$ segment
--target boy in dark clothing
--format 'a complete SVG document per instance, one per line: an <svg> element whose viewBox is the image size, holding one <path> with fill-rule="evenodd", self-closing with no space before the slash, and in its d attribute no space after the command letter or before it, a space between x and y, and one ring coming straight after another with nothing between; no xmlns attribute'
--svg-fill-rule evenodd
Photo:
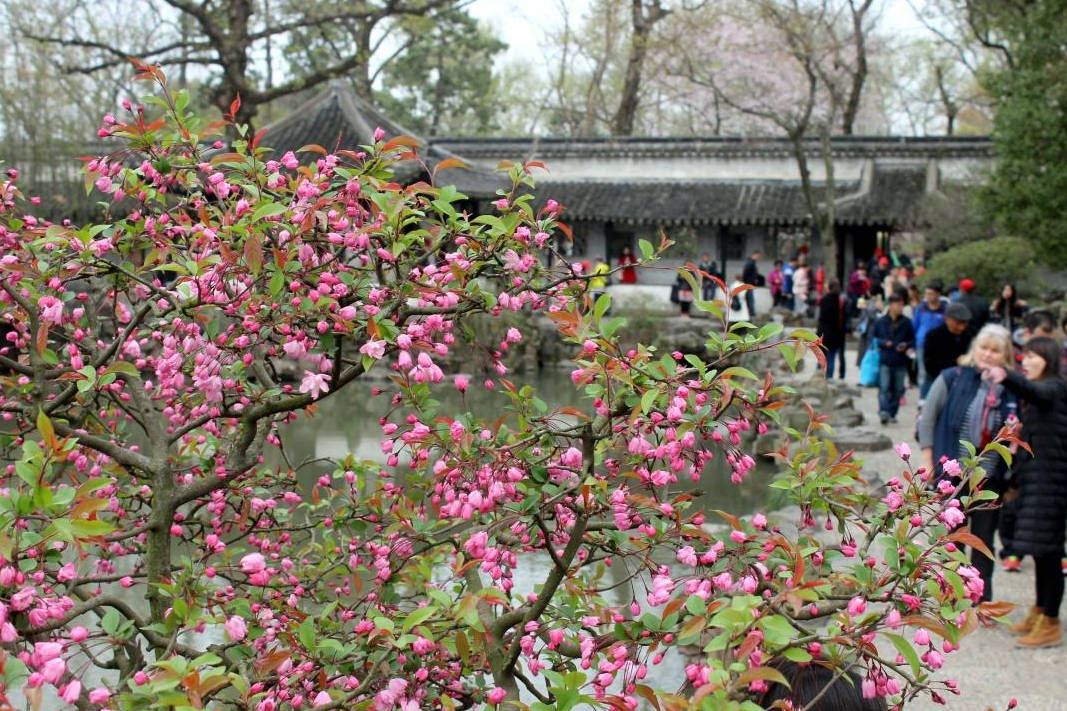
<svg viewBox="0 0 1067 711"><path fill-rule="evenodd" d="M758 250L753 252L743 265L742 278L744 283L757 287L762 286L763 277L759 274L758 267L758 262L762 255ZM755 306L755 290L753 289L745 292L744 296L748 310L748 316L750 320L756 315Z"/></svg>
<svg viewBox="0 0 1067 711"><path fill-rule="evenodd" d="M958 301L966 306L971 314L970 327L976 333L988 322L990 313L990 306L987 300L975 293L976 284L973 280L966 278L959 282L960 293Z"/></svg>
<svg viewBox="0 0 1067 711"><path fill-rule="evenodd" d="M894 293L889 296L888 312L875 323L872 339L878 344L880 360L879 398L880 419L883 425L890 421L895 423L901 400L904 394L909 362L908 351L915 347L915 334L911 321L903 316L904 298L898 293Z"/></svg>
<svg viewBox="0 0 1067 711"><path fill-rule="evenodd" d="M971 313L965 305L959 302L953 302L946 307L944 323L929 331L926 337L923 351L924 367L931 382L945 369L956 365L960 356L967 352L974 333L969 327Z"/></svg>

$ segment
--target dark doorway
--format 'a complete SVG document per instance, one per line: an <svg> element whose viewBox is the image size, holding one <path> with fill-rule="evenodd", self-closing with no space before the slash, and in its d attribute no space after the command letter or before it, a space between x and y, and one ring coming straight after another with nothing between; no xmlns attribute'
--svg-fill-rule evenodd
<svg viewBox="0 0 1067 711"><path fill-rule="evenodd" d="M630 247L632 253L635 248L635 232L619 229L611 222L605 223L605 234L607 257L610 263L615 264L621 255L625 247Z"/></svg>

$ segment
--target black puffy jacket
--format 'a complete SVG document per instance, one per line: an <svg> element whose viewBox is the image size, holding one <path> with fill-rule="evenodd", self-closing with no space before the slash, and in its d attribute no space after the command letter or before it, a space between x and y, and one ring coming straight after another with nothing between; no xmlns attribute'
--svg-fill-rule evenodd
<svg viewBox="0 0 1067 711"><path fill-rule="evenodd" d="M1012 483L1020 489L1013 547L1018 553L1034 555L1060 555L1063 549L1067 524L1067 384L1058 378L1031 382L1019 373L1009 372L1003 384L1024 403L1021 409L1022 435L1033 451L1032 456L1021 449L1014 459Z"/></svg>

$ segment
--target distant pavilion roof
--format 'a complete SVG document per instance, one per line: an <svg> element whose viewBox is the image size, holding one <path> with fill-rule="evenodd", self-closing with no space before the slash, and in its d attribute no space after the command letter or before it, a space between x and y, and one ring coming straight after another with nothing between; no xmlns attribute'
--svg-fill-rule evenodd
<svg viewBox="0 0 1067 711"><path fill-rule="evenodd" d="M555 178L551 171L537 182L540 201L554 198L564 205L568 219L652 225L687 225L804 224L812 221L799 179L738 178L689 178L655 176L581 179L573 174ZM940 159L992 160L992 140L986 136L942 137L838 136L830 141L834 159L860 159L865 166L861 176L835 182L836 223L841 224L882 226L905 229L920 225L919 206L926 195L937 190L939 178L935 164ZM585 160L629 166L632 159L708 161L765 160L793 160L793 145L788 139L773 137L677 137L671 138L611 137L583 139L563 138L441 138L434 143L474 160L494 161L506 157L517 159L531 156L551 166L553 161L568 160L572 166ZM816 136L804 142L809 159L821 160L821 141ZM826 185L814 183L820 201Z"/></svg>
<svg viewBox="0 0 1067 711"><path fill-rule="evenodd" d="M413 136L418 144L419 161L405 160L394 168L398 180L405 182L428 178L427 169L432 172L443 160L459 157L446 148L427 142L388 118L377 108L360 97L344 81L333 81L324 90L286 117L267 126L260 144L273 148L276 155L312 144L320 145L329 151L343 149L358 150L359 146L373 144L375 128L384 129L386 140L402 135ZM446 167L437 172L435 182L439 184L454 184L459 191L471 197L495 197L497 189L506 185L503 176L475 167Z"/></svg>
<svg viewBox="0 0 1067 711"><path fill-rule="evenodd" d="M473 159L504 155L515 157L534 155L541 159L611 157L714 157L731 158L754 157L793 157L793 147L790 139L773 136L717 136L713 137L614 137L580 138L506 137L502 138L448 137L434 139L434 145ZM993 154L992 139L988 136L937 136L921 137L899 136L851 136L831 137L832 152L835 157L868 157L872 158L917 157L939 158L946 157L992 158ZM816 155L821 153L821 139L813 136L804 140L806 153Z"/></svg>
<svg viewBox="0 0 1067 711"><path fill-rule="evenodd" d="M539 180L536 192L541 203L553 197L564 205L569 220L609 221L629 224L674 225L689 224L800 224L812 221L799 180L754 178L717 179L647 176L554 179L551 173ZM493 138L449 137L426 140L416 137L420 161L406 161L397 166L397 179L406 182L424 179L444 160L458 157L466 166L440 169L435 180L439 184L451 183L472 198L491 199L506 182L502 175L487 168L503 158L517 160L530 156L549 163L554 160L589 161L644 159L683 160L792 159L794 148L788 139L773 137L719 137ZM859 179L838 180L835 186L836 221L840 224L875 225L906 229L919 223L918 209L923 197L937 189L938 175L930 166L939 159L992 159L992 140L984 136L928 137L840 136L830 139L834 158L862 158L867 166ZM381 126L388 138L413 134L384 115L378 108L356 95L347 83L336 81L289 116L269 125L261 142L279 153L315 143L329 150L350 149L373 143L374 130ZM810 156L819 156L822 144L815 136L804 143ZM821 199L825 186L815 183Z"/></svg>
<svg viewBox="0 0 1067 711"><path fill-rule="evenodd" d="M537 194L541 203L553 197L565 207L565 219L649 225L703 225L806 224L812 220L799 181L773 180L701 180L685 181L649 180L645 181L593 181L543 182L538 185ZM919 206L928 191L926 166L879 164L870 176L859 181L835 183L836 223L908 228L920 223ZM817 182L814 186L817 196L822 197L825 185Z"/></svg>

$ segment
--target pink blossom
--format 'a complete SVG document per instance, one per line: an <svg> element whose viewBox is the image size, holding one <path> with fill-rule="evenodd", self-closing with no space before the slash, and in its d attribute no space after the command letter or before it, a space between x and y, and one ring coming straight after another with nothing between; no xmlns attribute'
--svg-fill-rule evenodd
<svg viewBox="0 0 1067 711"><path fill-rule="evenodd" d="M240 641L247 635L247 626L245 620L239 616L235 615L229 617L224 624L224 627L231 640L235 642Z"/></svg>
<svg viewBox="0 0 1067 711"><path fill-rule="evenodd" d="M265 561L263 554L257 552L248 554L242 557L240 563L241 571L246 574L253 574L261 572L266 568Z"/></svg>
<svg viewBox="0 0 1067 711"><path fill-rule="evenodd" d="M60 697L66 702L73 705L79 698L81 691L81 682L76 678L60 688Z"/></svg>
<svg viewBox="0 0 1067 711"><path fill-rule="evenodd" d="M966 517L964 513L957 508L951 507L945 509L937 516L941 521L945 523L949 530L955 529L965 521Z"/></svg>
<svg viewBox="0 0 1067 711"><path fill-rule="evenodd" d="M560 463L565 466L575 469L581 467L583 459L581 451L574 447L570 447L560 456Z"/></svg>
<svg viewBox="0 0 1067 711"><path fill-rule="evenodd" d="M469 380L468 376L464 375L456 375L454 378L454 384L457 390L461 392L465 392L468 388L469 384Z"/></svg>
<svg viewBox="0 0 1067 711"><path fill-rule="evenodd" d="M312 706L317 708L329 704L332 700L329 694L324 689L316 695L312 701Z"/></svg>
<svg viewBox="0 0 1067 711"><path fill-rule="evenodd" d="M495 687L487 693L487 698L488 702L493 705L498 705L507 697L507 691L500 687Z"/></svg>
<svg viewBox="0 0 1067 711"><path fill-rule="evenodd" d="M307 354L306 346L303 340L287 340L282 346L283 350L288 357L296 359L301 358Z"/></svg>
<svg viewBox="0 0 1067 711"><path fill-rule="evenodd" d="M945 475L953 477L957 477L961 472L961 468L959 462L954 459L948 459L942 463L942 469Z"/></svg>
<svg viewBox="0 0 1067 711"><path fill-rule="evenodd" d="M89 693L89 702L92 704L101 705L106 703L109 699L111 695L110 691L108 689L101 687L92 689Z"/></svg>
<svg viewBox="0 0 1067 711"><path fill-rule="evenodd" d="M863 614L866 610L866 600L861 596L856 596L849 600L847 606L847 610L850 615L854 616Z"/></svg>
<svg viewBox="0 0 1067 711"><path fill-rule="evenodd" d="M38 306L40 310L40 316L43 321L56 325L61 325L63 317L63 302L51 295L48 295L38 298Z"/></svg>
<svg viewBox="0 0 1067 711"><path fill-rule="evenodd" d="M46 662L61 656L63 649L63 644L58 642L37 642L34 646L34 651L33 656L36 664L40 665Z"/></svg>
<svg viewBox="0 0 1067 711"><path fill-rule="evenodd" d="M902 460L906 461L910 460L911 452L909 445L905 442L901 442L894 444L893 448L896 453Z"/></svg>
<svg viewBox="0 0 1067 711"><path fill-rule="evenodd" d="M285 167L291 170L296 169L299 165L299 161L296 157L293 151L288 151L280 158L280 163Z"/></svg>
<svg viewBox="0 0 1067 711"><path fill-rule="evenodd" d="M311 397L316 399L328 392L329 388L330 375L322 373L316 373L305 370L299 390L300 393L309 393Z"/></svg>
<svg viewBox="0 0 1067 711"><path fill-rule="evenodd" d="M387 342L383 340L377 340L371 339L359 347L359 352L369 356L375 359L380 359L384 356Z"/></svg>
<svg viewBox="0 0 1067 711"><path fill-rule="evenodd" d="M685 546L678 550L676 556L678 561L686 565L695 566L698 564L698 558L692 546Z"/></svg>
<svg viewBox="0 0 1067 711"><path fill-rule="evenodd" d="M901 626L902 622L902 617L900 613L897 609L894 608L889 611L885 622L887 627L891 629L895 629Z"/></svg>
<svg viewBox="0 0 1067 711"><path fill-rule="evenodd" d="M887 496L882 499L883 502L887 504L889 511L893 512L899 509L904 504L904 500L901 494L896 491L891 491Z"/></svg>
<svg viewBox="0 0 1067 711"><path fill-rule="evenodd" d="M59 658L53 658L44 663L40 668L40 672L44 680L48 683L53 685L57 685L66 671L66 664L64 660Z"/></svg>

